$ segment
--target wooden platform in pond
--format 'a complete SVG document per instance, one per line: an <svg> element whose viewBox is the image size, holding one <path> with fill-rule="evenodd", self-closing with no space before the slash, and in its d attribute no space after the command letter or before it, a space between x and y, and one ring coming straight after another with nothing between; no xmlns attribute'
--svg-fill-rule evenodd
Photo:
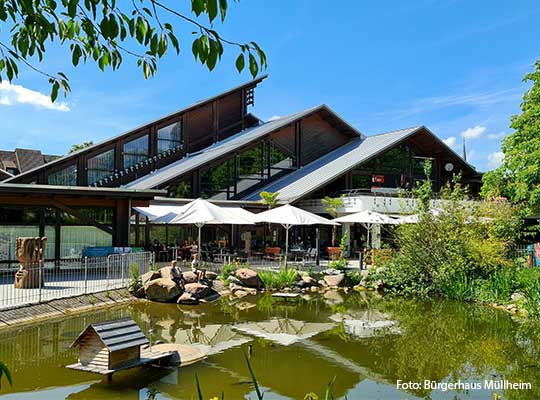
<svg viewBox="0 0 540 400"><path fill-rule="evenodd" d="M277 293L273 293L272 296L273 297L287 299L294 299L300 296L298 293L291 293L283 292L279 292Z"/></svg>
<svg viewBox="0 0 540 400"><path fill-rule="evenodd" d="M176 351L169 351L165 352L154 349L141 349L141 358L132 363L127 364L115 369L101 368L94 366L85 366L79 363L68 365L65 368L104 375L112 375L113 373L132 368L148 364L159 363L160 361L164 361L168 358L173 357L177 355Z"/></svg>
<svg viewBox="0 0 540 400"><path fill-rule="evenodd" d="M161 344L155 344L151 346L154 351L171 352L176 354L171 358L171 362L182 367L184 367L195 363L201 361L207 357L208 355L207 351L197 346L193 345L180 344L166 343Z"/></svg>

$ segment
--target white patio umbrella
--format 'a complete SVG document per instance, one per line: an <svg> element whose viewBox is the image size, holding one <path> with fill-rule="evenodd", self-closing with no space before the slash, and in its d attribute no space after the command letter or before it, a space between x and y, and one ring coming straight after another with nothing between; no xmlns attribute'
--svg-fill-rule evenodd
<svg viewBox="0 0 540 400"><path fill-rule="evenodd" d="M368 236L367 241L369 243L370 236L370 232L374 224L389 225L396 225L400 223L398 220L377 212L368 210L364 210L359 212L347 215L335 219L332 221L343 223L358 223L362 225L366 228L368 232Z"/></svg>
<svg viewBox="0 0 540 400"><path fill-rule="evenodd" d="M194 224L198 229L198 245L201 246L201 229L204 225L211 224L251 225L255 223L223 208L202 199L197 199L179 208L176 212L171 212L155 219L153 222L157 223L180 224Z"/></svg>
<svg viewBox="0 0 540 400"><path fill-rule="evenodd" d="M170 213L177 213L185 206L169 205L151 205L147 207L136 207L132 208L140 214L148 217L151 222L156 219Z"/></svg>
<svg viewBox="0 0 540 400"><path fill-rule="evenodd" d="M287 261L287 257L289 238L289 230L292 226L299 225L339 225L339 223L330 220L304 210L287 204L286 205L271 209L258 214L255 214L257 222L265 222L269 223L280 224L286 229L285 265Z"/></svg>

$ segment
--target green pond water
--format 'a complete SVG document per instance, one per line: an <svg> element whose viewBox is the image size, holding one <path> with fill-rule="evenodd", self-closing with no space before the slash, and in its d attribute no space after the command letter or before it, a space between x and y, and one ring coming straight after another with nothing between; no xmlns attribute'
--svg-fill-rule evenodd
<svg viewBox="0 0 540 400"><path fill-rule="evenodd" d="M314 392L323 397L328 382L335 376L334 398L363 399L493 399L494 392L506 399L540 399L540 329L537 325L517 322L504 312L485 307L445 301L423 302L379 297L362 293L329 293L292 301L274 300L267 296L248 297L238 300L221 299L213 303L196 306L142 302L32 325L24 328L0 331L0 359L10 367L14 381L13 387L2 381L0 398L11 399L196 399L195 374L199 379L206 400L225 393L225 399L256 399L243 354L251 349L250 360L266 399L303 399L306 392ZM184 368L143 367L115 374L111 382L99 376L65 369L65 365L76 362L78 354L68 346L89 323L127 317L133 318L153 341L199 344L211 353L206 360ZM484 387L480 390L397 389L396 380L419 382L423 381L474 383L484 386L484 381L531 382L531 390L492 390Z"/></svg>

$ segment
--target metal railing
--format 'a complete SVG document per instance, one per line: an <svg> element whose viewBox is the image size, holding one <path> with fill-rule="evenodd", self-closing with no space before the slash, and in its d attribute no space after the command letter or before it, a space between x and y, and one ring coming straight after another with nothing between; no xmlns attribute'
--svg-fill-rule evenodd
<svg viewBox="0 0 540 400"><path fill-rule="evenodd" d="M131 279L131 268L137 268L140 274L147 273L154 258L152 252L142 252L140 253L114 254L107 257L66 259L49 262L32 264L28 269L29 280L35 282L32 288L16 288L14 284L15 274L13 269L0 270L0 309L12 308L28 304L36 304L51 300L127 287ZM41 280L42 285L38 285Z"/></svg>

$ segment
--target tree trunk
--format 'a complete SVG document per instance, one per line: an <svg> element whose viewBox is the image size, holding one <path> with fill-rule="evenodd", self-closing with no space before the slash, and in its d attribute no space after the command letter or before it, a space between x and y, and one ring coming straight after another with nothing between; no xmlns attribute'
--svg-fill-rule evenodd
<svg viewBox="0 0 540 400"><path fill-rule="evenodd" d="M332 228L332 247L335 247L336 245L337 228L335 225Z"/></svg>

